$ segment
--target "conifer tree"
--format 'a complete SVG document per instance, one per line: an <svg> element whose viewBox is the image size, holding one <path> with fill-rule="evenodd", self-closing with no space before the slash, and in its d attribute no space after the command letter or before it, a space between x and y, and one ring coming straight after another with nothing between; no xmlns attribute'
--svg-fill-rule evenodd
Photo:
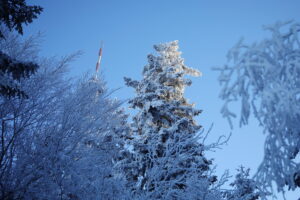
<svg viewBox="0 0 300 200"><path fill-rule="evenodd" d="M28 98L28 96L25 92L20 89L20 84L22 79L28 78L36 72L39 66L31 61L17 59L9 56L6 47L1 46L1 43L10 38L6 38L11 34L7 34L8 30L10 32L14 30L18 33L22 35L23 33L23 25L26 25L32 22L43 11L42 7L34 5L34 6L27 5L26 0L0 0L0 60L0 95L8 97L14 97L16 96L24 98ZM21 52L25 49L20 48Z"/></svg>
<svg viewBox="0 0 300 200"><path fill-rule="evenodd" d="M140 111L133 117L132 130L132 137L128 144L128 148L131 152L130 157L123 161L123 167L128 185L136 196L141 199L198 199L205 200L221 199L220 194L217 189L213 187L213 183L217 181L215 176L212 176L210 167L211 163L204 155L205 146L199 143L199 131L202 127L195 122L194 117L202 112L194 108L192 103L190 105L184 97L184 93L185 87L191 85L191 80L184 78L184 75L199 76L200 72L185 65L178 48L178 41L174 41L165 44L153 45L158 55L148 55L148 64L144 67L143 74L143 79L140 81L135 81L125 77L126 84L134 88L136 92L136 97L130 100L131 107Z"/></svg>

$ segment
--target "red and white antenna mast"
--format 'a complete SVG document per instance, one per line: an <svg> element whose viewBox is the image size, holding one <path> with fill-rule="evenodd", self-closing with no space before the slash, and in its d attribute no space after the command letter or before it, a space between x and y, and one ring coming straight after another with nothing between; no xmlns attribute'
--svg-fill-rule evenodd
<svg viewBox="0 0 300 200"><path fill-rule="evenodd" d="M98 72L100 68L101 61L102 57L103 45L103 41L101 41L101 45L100 46L98 60L96 64L96 69L95 78L97 79Z"/></svg>

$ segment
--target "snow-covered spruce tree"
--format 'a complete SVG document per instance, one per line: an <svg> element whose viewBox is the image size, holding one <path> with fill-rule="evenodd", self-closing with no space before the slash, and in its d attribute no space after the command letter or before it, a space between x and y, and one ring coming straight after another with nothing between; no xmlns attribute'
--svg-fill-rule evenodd
<svg viewBox="0 0 300 200"><path fill-rule="evenodd" d="M223 87L220 96L225 102L221 111L224 117L228 119L231 125L231 119L236 116L228 107L229 103L240 100L241 106L240 126L248 124L248 120L250 115L251 109L267 135L265 142L264 159L259 167L255 178L262 183L266 189L272 189L272 182L275 182L279 191L283 191L286 185L293 190L300 186L300 112L300 42L299 38L300 24L288 22L284 23L278 22L275 25L264 27L272 33L272 37L261 42L250 45L245 45L242 41L238 42L234 48L229 51L228 57L230 64L215 70L220 70L219 80Z"/></svg>
<svg viewBox="0 0 300 200"><path fill-rule="evenodd" d="M134 192L136 199L185 199L214 200L221 199L218 189L213 187L213 185L217 178L211 174L210 166L212 162L204 156L204 145L198 143L200 126L196 124L194 117L202 112L194 108L183 96L185 87L191 85L191 80L183 78L186 75L199 76L200 72L196 70L189 68L185 65L178 49L178 40L164 44L154 45L154 49L157 51L158 55L148 55L148 63L144 68L142 81L135 81L125 77L126 85L133 87L136 91L136 97L130 100L131 107L140 110L135 117L134 115L132 126L132 137L127 147L131 152L125 161L123 159L123 168L127 181L128 187Z"/></svg>

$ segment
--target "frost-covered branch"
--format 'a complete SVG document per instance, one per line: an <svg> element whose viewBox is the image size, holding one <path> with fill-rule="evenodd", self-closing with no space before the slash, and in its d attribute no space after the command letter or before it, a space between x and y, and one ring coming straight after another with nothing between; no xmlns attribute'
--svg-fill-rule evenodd
<svg viewBox="0 0 300 200"><path fill-rule="evenodd" d="M224 105L221 111L222 115L232 124L231 120L236 116L230 109L230 104L234 102L239 101L241 105L240 112L240 126L247 125L251 112L258 121L268 135L265 142L265 149L264 158L255 177L268 188L272 187L272 182L275 182L279 191L283 191L284 185L293 190L300 185L299 177L300 171L299 153L300 145L300 42L299 38L300 24L290 22L278 22L273 25L264 28L271 32L272 36L260 42L249 45L245 45L241 39L228 53L229 65L219 68L214 68L220 72L219 81L223 88L220 93L220 98L224 100Z"/></svg>

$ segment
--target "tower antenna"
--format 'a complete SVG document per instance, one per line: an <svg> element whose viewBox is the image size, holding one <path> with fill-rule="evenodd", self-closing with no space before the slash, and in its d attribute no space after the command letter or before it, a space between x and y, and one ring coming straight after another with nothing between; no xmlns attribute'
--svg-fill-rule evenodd
<svg viewBox="0 0 300 200"><path fill-rule="evenodd" d="M96 69L95 78L97 79L98 72L100 68L101 61L102 57L103 45L103 41L101 41L100 46L98 58L98 60L96 64Z"/></svg>

